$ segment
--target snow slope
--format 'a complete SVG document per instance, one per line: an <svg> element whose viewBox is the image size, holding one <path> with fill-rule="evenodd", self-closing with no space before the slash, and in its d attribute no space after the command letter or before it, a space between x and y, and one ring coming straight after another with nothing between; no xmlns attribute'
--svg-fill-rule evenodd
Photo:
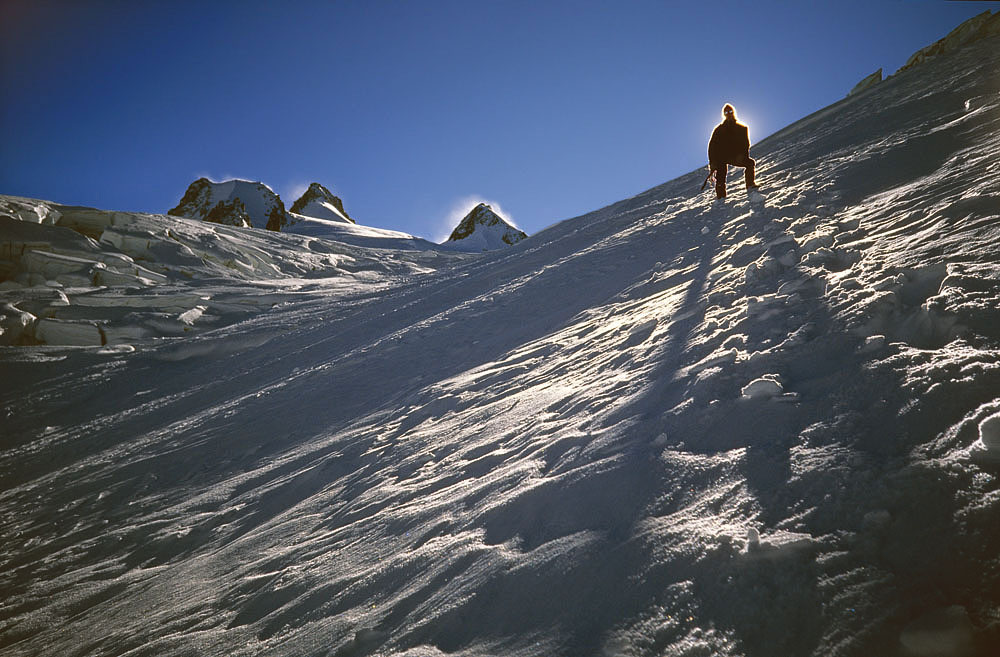
<svg viewBox="0 0 1000 657"><path fill-rule="evenodd" d="M380 249L455 252L429 241L403 232L360 225L337 220L331 220L291 213L297 220L295 224L286 230L287 233L305 235L357 246Z"/></svg>
<svg viewBox="0 0 1000 657"><path fill-rule="evenodd" d="M418 275L371 295L330 294L307 304L281 304L236 324L111 354L95 349L3 347L0 398L0 649L11 655L385 655L420 657L500 655L994 655L1000 645L1000 495L996 417L1000 410L1000 95L997 91L1000 44L996 38L923 63L798 123L753 147L767 199L751 207L736 193L722 206L694 194L704 175L698 171L582 217L562 222L519 244ZM274 242L272 258L298 251Z"/></svg>

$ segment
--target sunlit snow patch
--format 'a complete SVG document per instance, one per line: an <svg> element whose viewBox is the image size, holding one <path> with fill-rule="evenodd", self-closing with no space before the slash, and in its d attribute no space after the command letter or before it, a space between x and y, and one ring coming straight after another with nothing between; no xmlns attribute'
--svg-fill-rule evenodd
<svg viewBox="0 0 1000 657"><path fill-rule="evenodd" d="M747 532L747 537L742 556L750 558L779 558L806 551L816 546L816 540L808 534L784 531L778 530L762 539L759 532L756 528L750 527Z"/></svg>
<svg viewBox="0 0 1000 657"><path fill-rule="evenodd" d="M979 425L979 438L973 445L971 451L971 456L979 460L994 461L1000 462L1000 411L981 421Z"/></svg>

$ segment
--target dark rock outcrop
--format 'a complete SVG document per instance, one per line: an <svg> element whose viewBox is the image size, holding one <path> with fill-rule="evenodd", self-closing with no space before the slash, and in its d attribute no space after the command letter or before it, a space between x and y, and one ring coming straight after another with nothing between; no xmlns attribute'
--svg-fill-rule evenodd
<svg viewBox="0 0 1000 657"><path fill-rule="evenodd" d="M882 68L879 68L876 72L864 78L855 85L848 94L848 96L854 95L878 84L882 82L883 80Z"/></svg>
<svg viewBox="0 0 1000 657"><path fill-rule="evenodd" d="M242 227L251 227L251 221L244 204L237 198L230 201L221 201L217 204L212 209L204 219L204 221L226 225Z"/></svg>

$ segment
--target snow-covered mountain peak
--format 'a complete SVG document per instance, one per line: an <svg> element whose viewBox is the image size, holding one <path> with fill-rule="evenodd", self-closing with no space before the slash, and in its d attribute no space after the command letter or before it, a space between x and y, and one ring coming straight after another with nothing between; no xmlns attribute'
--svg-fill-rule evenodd
<svg viewBox="0 0 1000 657"><path fill-rule="evenodd" d="M292 204L290 212L315 218L352 223L357 223L345 211L342 200L318 182L312 182L305 193Z"/></svg>
<svg viewBox="0 0 1000 657"><path fill-rule="evenodd" d="M248 222L250 226L278 231L294 223L295 219L287 212L281 199L273 190L262 182L232 179L216 183L204 177L191 183L177 206L169 210L167 214L211 221L228 225L243 226Z"/></svg>
<svg viewBox="0 0 1000 657"><path fill-rule="evenodd" d="M446 243L462 250L475 251L483 251L499 249L516 243L526 238L527 234L508 223L486 203L479 203L461 221L451 234Z"/></svg>

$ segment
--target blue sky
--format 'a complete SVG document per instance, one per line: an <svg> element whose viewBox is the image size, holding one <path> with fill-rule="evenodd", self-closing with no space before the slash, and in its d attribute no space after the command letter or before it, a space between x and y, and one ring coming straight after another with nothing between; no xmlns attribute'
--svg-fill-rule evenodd
<svg viewBox="0 0 1000 657"><path fill-rule="evenodd" d="M630 196L706 164L706 141L724 103L733 102L755 141L844 96L857 81L881 67L891 74L913 53L979 12L1000 9L1000 2L839 1L835 2L493 1L236 2L0 0L0 193L124 211L164 212L175 205L193 179L238 177L266 182L290 205L310 181L331 187L358 222L440 240L479 199L492 202L527 233ZM766 168L757 179L767 185Z"/></svg>

